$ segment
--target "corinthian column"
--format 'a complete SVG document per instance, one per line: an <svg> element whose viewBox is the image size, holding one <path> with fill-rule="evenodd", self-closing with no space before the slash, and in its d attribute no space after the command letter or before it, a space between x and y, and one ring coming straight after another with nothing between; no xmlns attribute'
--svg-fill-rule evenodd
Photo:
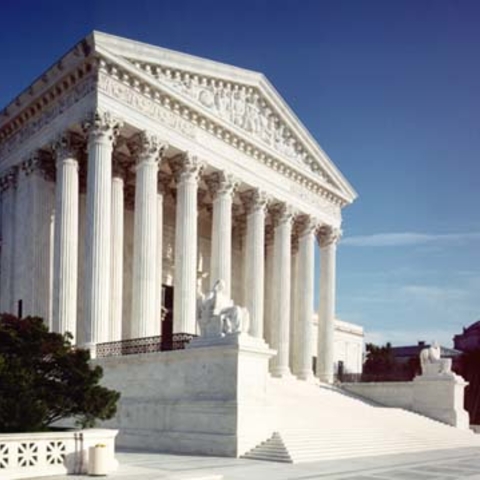
<svg viewBox="0 0 480 480"><path fill-rule="evenodd" d="M266 194L257 190L250 190L242 194L242 199L247 215L246 249L245 256L245 305L250 314L250 327L249 334L255 337L263 338L264 332L264 288L265 266L265 214L267 202L267 198Z"/></svg>
<svg viewBox="0 0 480 480"><path fill-rule="evenodd" d="M90 348L92 356L95 356L95 344L108 341L108 333L110 306L111 223L112 161L112 152L114 139L119 126L108 113L95 112L84 127L88 134L88 156L86 226L85 251L85 339L86 347Z"/></svg>
<svg viewBox="0 0 480 480"><path fill-rule="evenodd" d="M196 277L197 259L197 199L198 181L202 167L196 156L186 153L175 158L171 164L177 183L176 227L175 238L175 268L174 291L174 310L173 329L174 333L183 333L196 334L196 287L197 281Z"/></svg>
<svg viewBox="0 0 480 480"><path fill-rule="evenodd" d="M157 310L157 214L157 180L159 160L166 148L166 144L160 142L158 138L143 131L135 140L131 147L136 153L137 159L135 193L134 230L133 283L131 333L131 338L139 338L159 335L161 318L156 316Z"/></svg>
<svg viewBox="0 0 480 480"><path fill-rule="evenodd" d="M74 338L71 342L75 343L76 329L78 269L78 226L79 204L79 168L77 159L78 151L78 145L71 134L66 134L55 143L54 148L56 156L55 222L54 229L54 259L53 282L53 318L52 327L53 331L60 333L70 332Z"/></svg>
<svg viewBox="0 0 480 480"><path fill-rule="evenodd" d="M224 172L214 172L207 180L208 185L213 199L212 229L210 279L210 287L212 287L216 281L222 279L225 283L224 293L230 298L231 292L231 284L232 218L232 198L236 185L232 176Z"/></svg>
<svg viewBox="0 0 480 480"><path fill-rule="evenodd" d="M108 337L108 341L118 341L122 339L122 322L123 300L123 261L124 229L124 187L125 165L120 158L116 157L113 163L112 196L111 236L112 240L111 245L111 284L110 307L110 320Z"/></svg>
<svg viewBox="0 0 480 480"><path fill-rule="evenodd" d="M302 217L299 227L299 247L297 255L297 284L296 295L297 317L298 321L297 330L298 336L295 346L297 350L295 353L296 365L295 375L300 379L304 380L308 380L313 377L312 364L312 341L311 337L314 305L314 237L316 226L316 222L310 217Z"/></svg>
<svg viewBox="0 0 480 480"><path fill-rule="evenodd" d="M291 240L293 213L289 207L283 205L272 212L274 223L274 285L273 320L275 324L272 329L273 335L272 348L277 349L277 354L272 360L271 372L273 376L282 377L290 375L289 362L289 346L291 302Z"/></svg>
<svg viewBox="0 0 480 480"><path fill-rule="evenodd" d="M337 242L340 236L340 231L329 227L323 227L319 229L317 236L320 247L320 301L318 317L318 342L317 365L317 376L322 382L333 383L334 377L333 365L334 363L334 328L335 306L336 252L336 248Z"/></svg>

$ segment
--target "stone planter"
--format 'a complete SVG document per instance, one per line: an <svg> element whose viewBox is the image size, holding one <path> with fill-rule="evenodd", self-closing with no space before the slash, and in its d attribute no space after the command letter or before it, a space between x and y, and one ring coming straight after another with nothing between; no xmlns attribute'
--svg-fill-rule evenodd
<svg viewBox="0 0 480 480"><path fill-rule="evenodd" d="M89 461L89 449L99 444L106 445L102 448L103 458L99 465L108 472L115 470L119 463L114 458L115 446L115 438L118 432L117 430L102 429L87 429L83 430L76 430L53 432L8 434L0 434L0 479L9 480L34 477L73 474L86 474Z"/></svg>

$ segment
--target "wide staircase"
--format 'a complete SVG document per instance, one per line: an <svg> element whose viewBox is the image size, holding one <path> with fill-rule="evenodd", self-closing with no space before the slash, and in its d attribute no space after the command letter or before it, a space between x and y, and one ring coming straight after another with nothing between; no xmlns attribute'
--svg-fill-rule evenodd
<svg viewBox="0 0 480 480"><path fill-rule="evenodd" d="M274 432L272 436L243 456L246 458L295 463L415 452L468 447L479 447L480 454L480 436L470 431L463 431L414 413L402 409L383 407L336 388L303 382L297 380L271 379L268 386L269 401L272 405L272 422Z"/></svg>

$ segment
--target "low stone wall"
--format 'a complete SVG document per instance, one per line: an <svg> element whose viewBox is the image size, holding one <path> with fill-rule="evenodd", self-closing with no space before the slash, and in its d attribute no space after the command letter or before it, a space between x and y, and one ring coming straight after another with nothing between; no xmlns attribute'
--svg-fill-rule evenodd
<svg viewBox="0 0 480 480"><path fill-rule="evenodd" d="M342 388L364 398L386 406L406 409L407 410L413 410L413 382L368 382L366 383L343 383Z"/></svg>
<svg viewBox="0 0 480 480"><path fill-rule="evenodd" d="M119 466L114 457L116 430L102 429L84 429L86 430L33 433L0 434L0 479L5 480L58 475L87 473L89 448L99 444L104 445L108 454L111 472Z"/></svg>
<svg viewBox="0 0 480 480"><path fill-rule="evenodd" d="M360 383L345 383L341 386L346 390L385 406L403 408L420 414L464 430L469 429L469 418L468 413L464 408L464 390L468 383L461 377L451 372L443 374L426 374L416 377L412 382L382 382Z"/></svg>
<svg viewBox="0 0 480 480"><path fill-rule="evenodd" d="M118 446L153 451L238 457L273 434L267 417L266 398L266 385L268 374L268 360L274 354L263 341L246 336L233 336L210 342L200 338L193 340L186 350L96 359L95 363L102 366L104 373L102 384L121 392L116 417L103 425L119 429Z"/></svg>

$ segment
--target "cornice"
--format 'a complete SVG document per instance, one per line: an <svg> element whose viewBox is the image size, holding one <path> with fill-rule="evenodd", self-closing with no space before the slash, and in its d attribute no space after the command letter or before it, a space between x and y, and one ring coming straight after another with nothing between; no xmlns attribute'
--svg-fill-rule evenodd
<svg viewBox="0 0 480 480"><path fill-rule="evenodd" d="M19 111L15 116L9 114L9 118L0 128L0 158L11 151L18 142L22 142L56 117L86 95L94 91L96 83L95 60L93 59L77 66L73 71L68 72L55 84L51 86L41 94L36 96Z"/></svg>

